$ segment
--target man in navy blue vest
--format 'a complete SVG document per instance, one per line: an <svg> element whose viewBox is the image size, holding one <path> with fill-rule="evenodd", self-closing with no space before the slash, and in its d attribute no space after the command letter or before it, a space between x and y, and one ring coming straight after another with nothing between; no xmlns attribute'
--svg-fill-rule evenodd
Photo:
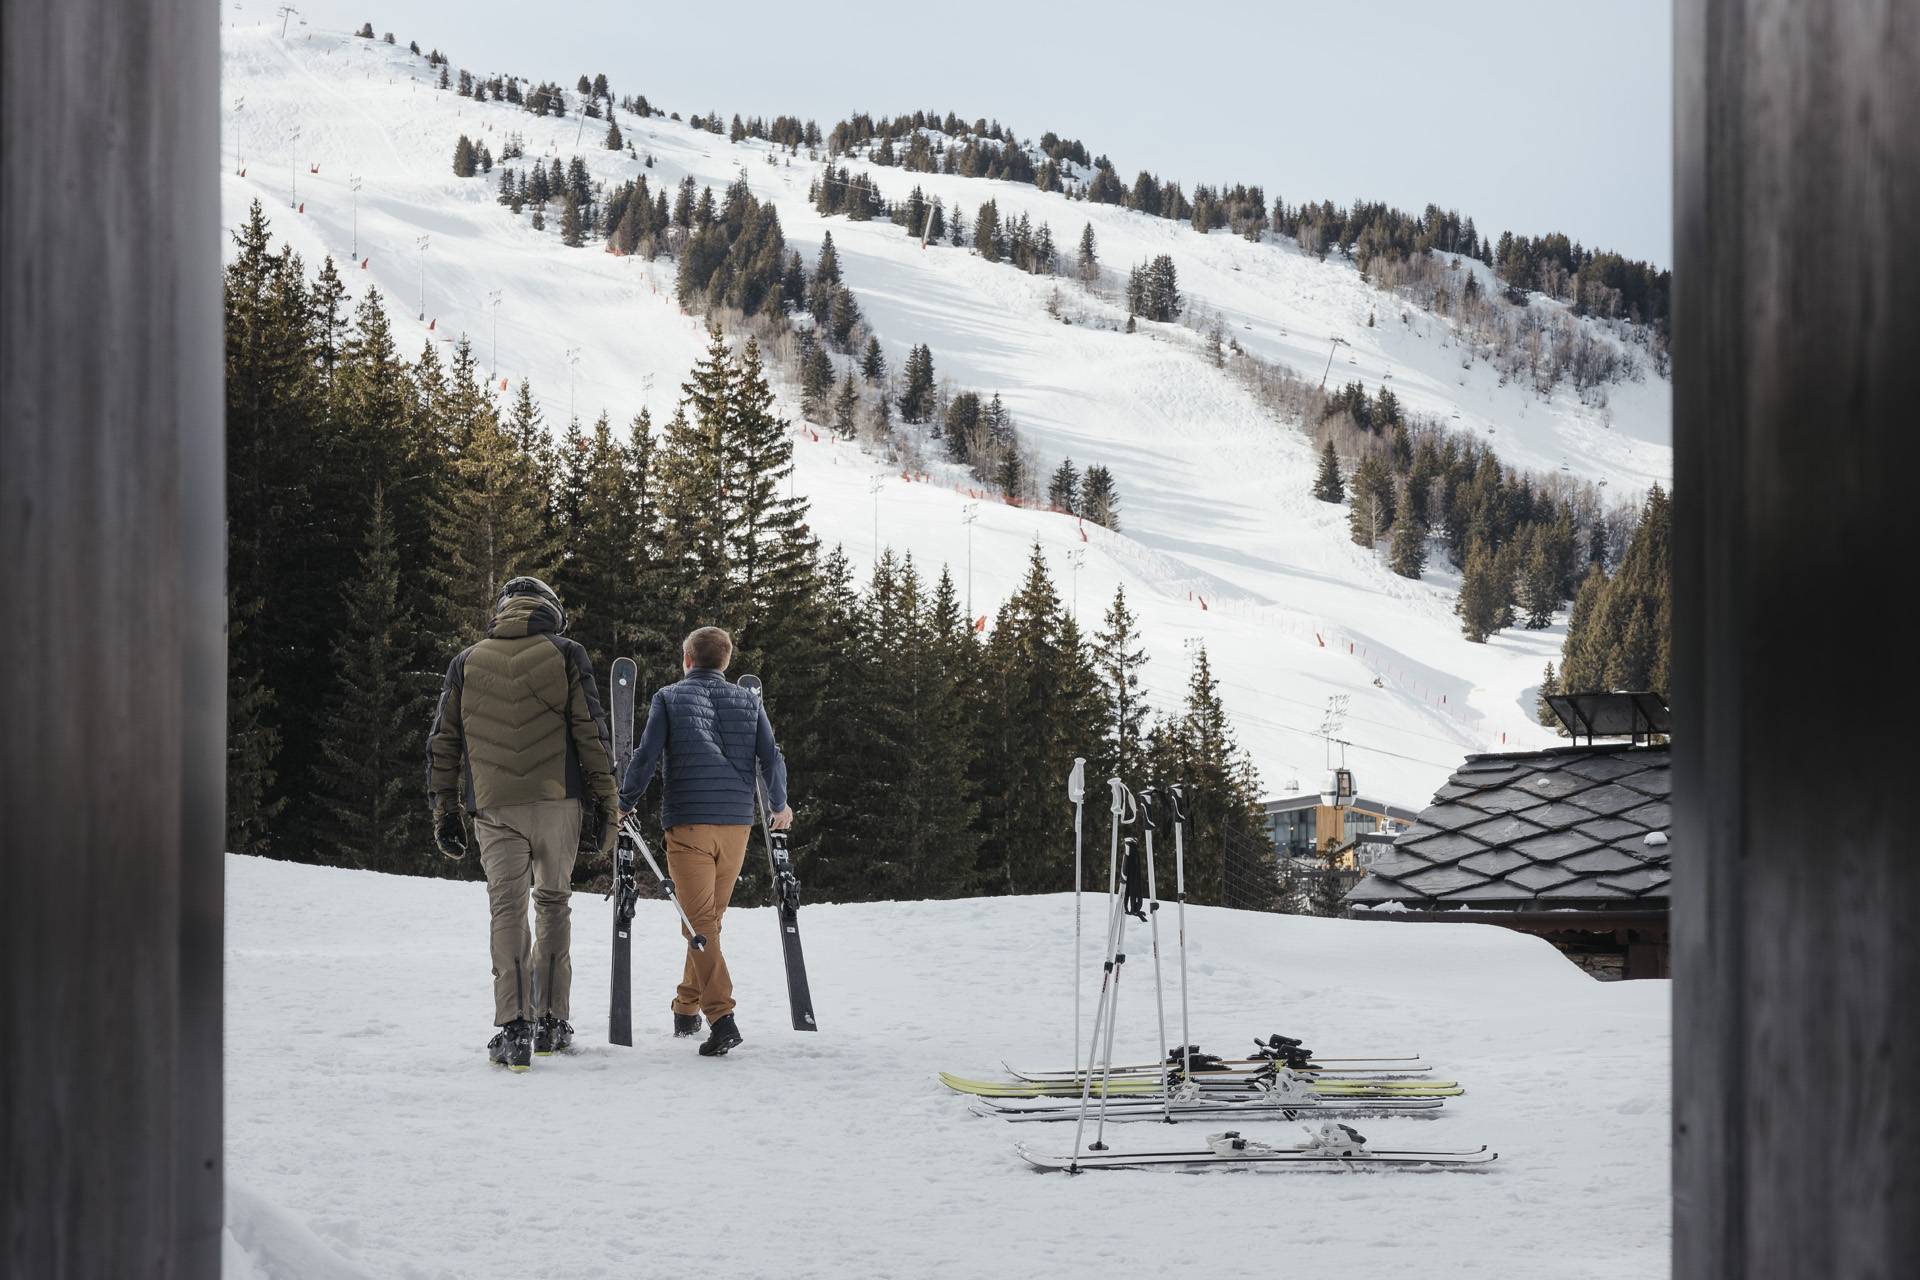
<svg viewBox="0 0 1920 1280"><path fill-rule="evenodd" d="M619 793L623 815L637 809L659 762L664 776L662 818L669 869L679 900L695 930L708 938L703 952L688 948L683 975L672 1004L676 1037L696 1035L704 1012L711 1033L698 1049L702 1056L720 1056L742 1042L735 1023L731 978L720 947L721 919L742 866L755 817L755 770L765 779L773 829L787 829L793 818L786 791L786 769L769 720L757 697L724 678L733 648L727 631L705 626L688 635L683 645L683 680L655 692L641 739L631 755Z"/></svg>

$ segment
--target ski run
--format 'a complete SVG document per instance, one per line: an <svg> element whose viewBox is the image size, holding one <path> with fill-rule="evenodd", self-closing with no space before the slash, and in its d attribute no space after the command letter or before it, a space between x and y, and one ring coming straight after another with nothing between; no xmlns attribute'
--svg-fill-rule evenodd
<svg viewBox="0 0 1920 1280"><path fill-rule="evenodd" d="M255 199L312 272L331 254L351 292L380 291L403 355L466 335L500 380L529 379L551 429L607 412L618 432L643 407L664 424L705 341L703 323L674 299L675 263L568 248L495 202L495 174L457 179L449 163L462 133L500 153L509 133L524 137L527 164L582 157L596 179L670 190L686 176L719 194L740 176L778 211L787 242L811 264L830 231L842 270L895 369L923 342L956 388L1002 395L1047 473L1065 457L1111 468L1122 496L1122 532L981 498L961 470L931 459L931 480L911 480L818 425L795 432L796 492L811 499L810 524L826 546L842 545L863 582L879 549L909 554L930 574L949 565L976 615L989 618L1016 588L1035 540L1087 633L1123 586L1148 648L1147 693L1162 710L1177 704L1190 667L1189 642L1203 639L1237 733L1275 795L1297 780L1310 790L1325 761L1316 728L1330 696L1350 696L1349 759L1365 795L1417 809L1467 752L1550 745L1559 739L1536 723L1533 689L1565 638L1565 611L1545 630L1506 629L1484 644L1467 643L1453 609L1460 577L1436 551L1421 582L1401 578L1347 537L1347 510L1310 496L1318 456L1308 436L1275 420L1199 351L1199 334L1175 324L1124 335L1125 310L1066 279L1030 276L947 245L923 248L891 222L819 217L806 192L823 165L697 130L672 119L617 116L640 159L603 149L604 120L536 118L505 102L476 103L435 87L421 57L315 24L282 41L266 4L225 10L222 221L238 227ZM1015 184L873 166L851 159L892 200L917 186L967 215L992 198L1006 219L1025 213L1069 247L1090 223L1110 271L1171 254L1184 292L1246 349L1334 387L1355 379L1496 448L1504 464L1600 482L1608 502L1630 502L1671 475L1669 384L1657 374L1607 387L1607 404L1583 404L1567 390L1544 402L1479 363L1465 369L1444 323L1364 284L1352 264L1304 256L1290 242L1257 244ZM575 70L529 66L492 70L572 82ZM798 388L781 385L779 411L798 419ZM423 48L457 42L457 32L418 32ZM1056 287L1068 325L1048 313Z"/></svg>
<svg viewBox="0 0 1920 1280"><path fill-rule="evenodd" d="M1014 1124L978 1116L937 1075L1003 1076L1000 1061L1063 1067L1072 1054L1071 896L804 906L807 965L821 1030L791 1032L780 938L768 906L742 902L725 920L745 1044L717 1061L672 1038L667 1003L686 947L669 903L641 899L632 927L633 1048L607 1045L612 904L588 892L574 895L575 1048L514 1077L485 1063L487 910L483 885L228 858L227 1101L231 1280L722 1274L750 1277L1170 1276L1269 1268L1348 1275L1587 1277L1665 1273L1667 1243L1668 983L1594 983L1539 940L1476 925L1405 926L1188 908L1193 1041L1231 1053L1280 1028L1331 1054L1412 1054L1468 1088L1430 1116L1315 1114L1108 1125L1110 1152L1195 1151L1226 1130L1278 1149L1299 1146L1328 1119L1357 1128L1374 1152L1492 1150L1500 1159L1471 1173L1370 1169L1350 1158L1338 1174L1274 1168L1271 1176L1175 1176L1186 1169L1036 1174L1014 1144L1044 1157L1071 1153L1074 1124ZM1122 1005L1113 1061L1148 1065L1159 1055L1150 993L1142 986Z"/></svg>

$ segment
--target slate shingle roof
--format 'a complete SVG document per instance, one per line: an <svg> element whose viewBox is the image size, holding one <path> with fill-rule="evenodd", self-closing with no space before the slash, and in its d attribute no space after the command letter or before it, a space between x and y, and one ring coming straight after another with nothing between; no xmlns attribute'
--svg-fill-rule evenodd
<svg viewBox="0 0 1920 1280"><path fill-rule="evenodd" d="M1416 909L1457 906L1545 909L1607 905L1666 906L1670 873L1670 844L1646 842L1650 834L1666 835L1670 820L1670 748L1606 744L1557 748L1541 752L1471 756L1435 795L1435 801L1396 842L1393 852L1376 860L1345 900L1360 906L1397 902Z"/></svg>

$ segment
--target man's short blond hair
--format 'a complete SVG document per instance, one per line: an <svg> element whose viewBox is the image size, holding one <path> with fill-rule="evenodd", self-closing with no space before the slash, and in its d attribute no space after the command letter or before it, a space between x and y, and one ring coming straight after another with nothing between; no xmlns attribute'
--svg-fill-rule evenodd
<svg viewBox="0 0 1920 1280"><path fill-rule="evenodd" d="M683 643L683 653L691 658L695 667L708 668L724 671L729 664L732 652L732 643L728 632L718 627L706 626L697 629L688 635Z"/></svg>

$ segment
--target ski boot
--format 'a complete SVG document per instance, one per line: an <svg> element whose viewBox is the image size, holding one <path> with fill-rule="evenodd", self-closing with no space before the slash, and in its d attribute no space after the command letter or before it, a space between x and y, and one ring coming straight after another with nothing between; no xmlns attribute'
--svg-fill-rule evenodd
<svg viewBox="0 0 1920 1280"><path fill-rule="evenodd" d="M683 1014L677 1012L673 1014L675 1038L687 1038L698 1034L702 1028L702 1020L699 1013Z"/></svg>
<svg viewBox="0 0 1920 1280"><path fill-rule="evenodd" d="M567 1022L548 1014L542 1016L534 1031L533 1053L539 1056L546 1056L569 1049L573 1038L573 1027Z"/></svg>
<svg viewBox="0 0 1920 1280"><path fill-rule="evenodd" d="M701 1056L723 1056L732 1048L742 1043L742 1038L738 1032L733 1014L726 1014L711 1022L709 1038L700 1045L698 1051Z"/></svg>
<svg viewBox="0 0 1920 1280"><path fill-rule="evenodd" d="M533 1025L524 1019L515 1019L502 1027L488 1045L489 1060L495 1064L504 1065L514 1072L525 1072L529 1069L534 1043Z"/></svg>

